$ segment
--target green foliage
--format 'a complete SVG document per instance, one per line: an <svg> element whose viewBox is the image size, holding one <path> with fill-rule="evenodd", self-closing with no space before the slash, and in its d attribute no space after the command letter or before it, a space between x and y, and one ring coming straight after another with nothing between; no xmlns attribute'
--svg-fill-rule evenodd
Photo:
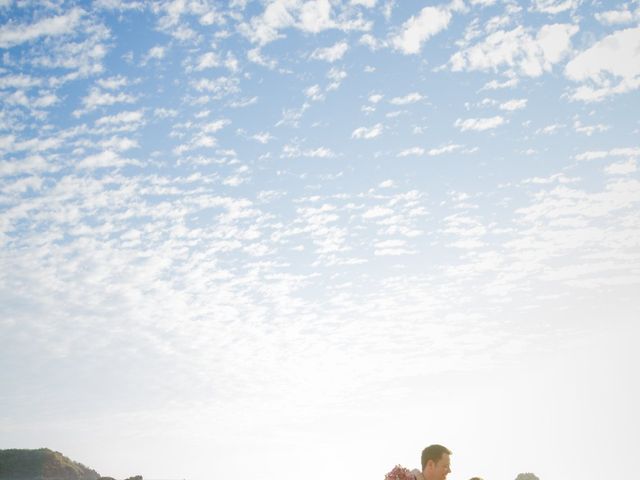
<svg viewBox="0 0 640 480"><path fill-rule="evenodd" d="M541 480L535 474L531 473L519 473L515 480Z"/></svg>
<svg viewBox="0 0 640 480"><path fill-rule="evenodd" d="M17 449L0 450L0 480L98 480L99 476L97 472L69 459L60 453L47 448L35 449L37 450Z"/></svg>

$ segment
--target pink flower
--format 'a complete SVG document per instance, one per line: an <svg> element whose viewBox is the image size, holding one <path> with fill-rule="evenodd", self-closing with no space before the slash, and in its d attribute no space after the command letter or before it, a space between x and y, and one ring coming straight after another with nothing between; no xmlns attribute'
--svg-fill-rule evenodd
<svg viewBox="0 0 640 480"><path fill-rule="evenodd" d="M400 465L396 465L390 472L386 474L384 480L415 480L415 476L411 472L409 469L405 468Z"/></svg>

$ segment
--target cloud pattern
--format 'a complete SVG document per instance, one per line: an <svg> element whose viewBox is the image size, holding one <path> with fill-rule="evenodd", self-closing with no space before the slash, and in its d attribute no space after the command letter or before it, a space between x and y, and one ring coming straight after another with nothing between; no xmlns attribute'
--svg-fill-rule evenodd
<svg viewBox="0 0 640 480"><path fill-rule="evenodd" d="M638 170L639 9L636 1L612 8L571 1L537 1L524 8L512 2L453 2L419 8L409 2L307 0L122 2L115 0L77 6L63 2L3 2L2 7L0 89L0 331L4 344L0 360L23 374L4 369L0 377L10 391L8 414L23 419L45 399L47 417L68 418L68 405L83 410L94 394L60 377L59 368L70 368L79 384L94 386L98 376L112 392L112 402L95 408L105 414L122 416L146 403L188 405L207 399L211 409L250 407L265 415L284 391L297 413L357 405L363 393L406 372L470 371L507 360L558 335L580 334L581 326L514 321L588 301L625 297L640 284L640 180ZM139 385L131 399L117 392L124 385Z"/></svg>

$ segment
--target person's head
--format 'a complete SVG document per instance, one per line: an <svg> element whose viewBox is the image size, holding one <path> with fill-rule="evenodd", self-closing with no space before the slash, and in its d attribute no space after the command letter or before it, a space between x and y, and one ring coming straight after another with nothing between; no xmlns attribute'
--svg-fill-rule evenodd
<svg viewBox="0 0 640 480"><path fill-rule="evenodd" d="M448 473L451 473L450 464L450 459L451 451L444 446L435 444L427 447L422 451L421 460L422 470L425 480L445 480Z"/></svg>
<svg viewBox="0 0 640 480"><path fill-rule="evenodd" d="M478 477L473 477L469 480L483 480L482 478Z"/></svg>

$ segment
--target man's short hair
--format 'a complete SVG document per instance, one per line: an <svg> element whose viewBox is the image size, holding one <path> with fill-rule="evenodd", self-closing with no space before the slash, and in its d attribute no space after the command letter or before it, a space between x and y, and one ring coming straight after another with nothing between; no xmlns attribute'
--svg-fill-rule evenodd
<svg viewBox="0 0 640 480"><path fill-rule="evenodd" d="M479 477L473 477L469 480L483 480Z"/></svg>
<svg viewBox="0 0 640 480"><path fill-rule="evenodd" d="M439 461L444 454L451 455L451 451L442 445L435 444L427 447L423 450L421 456L421 461L423 472L429 460L432 460L435 464Z"/></svg>

